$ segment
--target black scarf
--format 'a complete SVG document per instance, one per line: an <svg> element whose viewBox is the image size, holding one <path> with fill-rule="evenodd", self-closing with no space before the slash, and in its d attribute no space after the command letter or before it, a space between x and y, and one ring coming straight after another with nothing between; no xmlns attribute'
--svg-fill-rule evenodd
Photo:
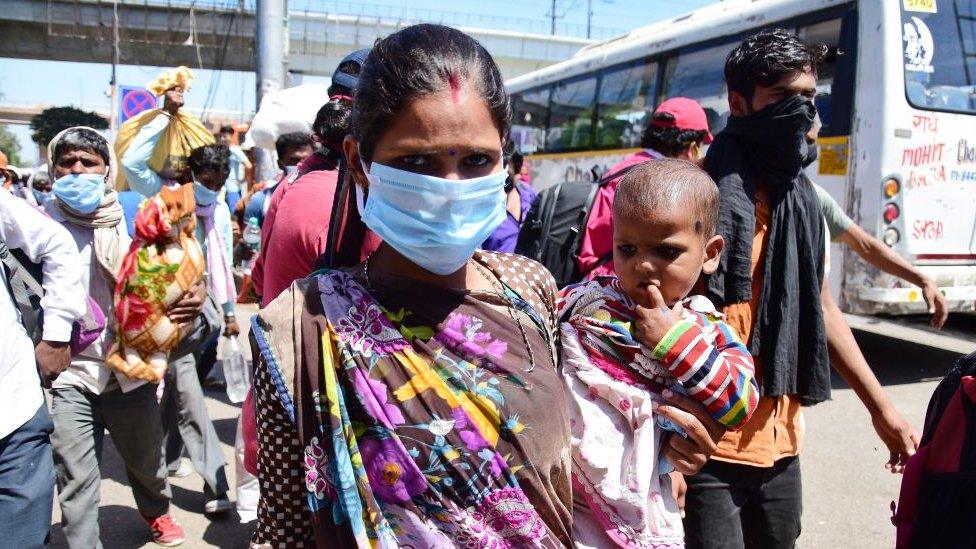
<svg viewBox="0 0 976 549"><path fill-rule="evenodd" d="M720 267L708 280L708 297L719 306L750 301L752 244L755 231L755 189L760 180L770 188L771 216L761 289L749 350L761 362L763 396L797 394L805 406L830 399L830 374L821 298L821 287L824 275L825 237L821 211L814 187L801 169L812 156L805 135L811 126L816 112L812 102L800 96L780 101L746 117L732 117L724 131L716 137L705 158L705 169L717 183L721 194L719 230L726 243Z"/></svg>

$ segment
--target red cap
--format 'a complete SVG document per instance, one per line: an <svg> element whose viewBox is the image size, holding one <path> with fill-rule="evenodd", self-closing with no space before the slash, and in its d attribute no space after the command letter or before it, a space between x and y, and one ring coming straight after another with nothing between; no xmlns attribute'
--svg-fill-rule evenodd
<svg viewBox="0 0 976 549"><path fill-rule="evenodd" d="M661 103L655 111L655 114L665 112L671 114L674 118L673 122L661 120L652 120L652 125L656 127L674 127L684 130L705 130L704 144L709 144L713 141L713 137L709 130L707 119L705 112L699 103L692 99L684 97L673 97Z"/></svg>

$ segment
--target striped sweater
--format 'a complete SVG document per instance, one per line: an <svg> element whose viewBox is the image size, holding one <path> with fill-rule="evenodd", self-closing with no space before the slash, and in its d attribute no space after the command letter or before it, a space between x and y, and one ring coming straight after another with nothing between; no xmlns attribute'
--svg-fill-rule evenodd
<svg viewBox="0 0 976 549"><path fill-rule="evenodd" d="M560 366L570 400L572 479L574 490L574 540L584 546L615 546L629 548L683 548L683 527L666 473L672 468L661 452L665 431L678 429L655 411L664 389L685 393L705 406L714 418L733 430L743 425L757 406L758 392L751 355L708 300L698 295L687 300L683 319L673 325L653 350L635 340L633 327L633 305L614 277L598 277L594 280L564 289L558 299L561 342Z"/></svg>
<svg viewBox="0 0 976 549"><path fill-rule="evenodd" d="M633 338L633 303L622 290L616 277L598 277L593 280L565 288L559 294L559 315L575 328L591 362L615 379L639 386L645 386L657 393L673 385L673 380L678 381L689 396L706 407L714 419L731 429L738 429L748 420L758 403L758 389L753 359L747 348L709 300L703 296L692 296L685 300L684 318L670 329L654 349L649 349Z"/></svg>

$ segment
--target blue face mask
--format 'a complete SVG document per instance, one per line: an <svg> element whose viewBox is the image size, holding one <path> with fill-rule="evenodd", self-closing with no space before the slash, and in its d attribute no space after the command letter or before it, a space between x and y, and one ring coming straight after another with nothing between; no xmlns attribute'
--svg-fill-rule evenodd
<svg viewBox="0 0 976 549"><path fill-rule="evenodd" d="M374 162L366 173L370 183L368 195L364 205L361 187L356 186L357 200L363 222L394 249L419 266L437 275L447 275L458 271L491 233L504 221L506 214L504 183L507 175L504 170L483 177L461 180L449 180L397 169Z"/></svg>
<svg viewBox="0 0 976 549"><path fill-rule="evenodd" d="M84 173L82 174L70 174L60 177L54 182L52 190L57 199L74 211L83 214L89 214L95 211L101 203L106 191L105 180L106 174L98 174Z"/></svg>
<svg viewBox="0 0 976 549"><path fill-rule="evenodd" d="M194 179L194 195L197 205L202 206L207 206L216 202L219 195L219 191L214 191L208 188L198 181Z"/></svg>
<svg viewBox="0 0 976 549"><path fill-rule="evenodd" d="M41 205L49 199L52 193L49 191L46 192L37 190L38 189L32 189L32 193L34 197L37 204Z"/></svg>

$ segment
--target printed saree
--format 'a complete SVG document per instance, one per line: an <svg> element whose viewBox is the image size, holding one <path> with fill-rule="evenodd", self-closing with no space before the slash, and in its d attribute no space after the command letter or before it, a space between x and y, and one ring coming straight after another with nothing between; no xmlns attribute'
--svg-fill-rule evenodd
<svg viewBox="0 0 976 549"><path fill-rule="evenodd" d="M503 282L505 293L449 290L399 278L371 278L369 291L360 273L332 271L300 281L253 320L252 335L256 360L255 384L262 497L255 543L273 546L364 547L553 547L572 546L568 408L562 383L555 368L553 331L554 283L541 267L515 255L480 253L475 258Z"/></svg>

